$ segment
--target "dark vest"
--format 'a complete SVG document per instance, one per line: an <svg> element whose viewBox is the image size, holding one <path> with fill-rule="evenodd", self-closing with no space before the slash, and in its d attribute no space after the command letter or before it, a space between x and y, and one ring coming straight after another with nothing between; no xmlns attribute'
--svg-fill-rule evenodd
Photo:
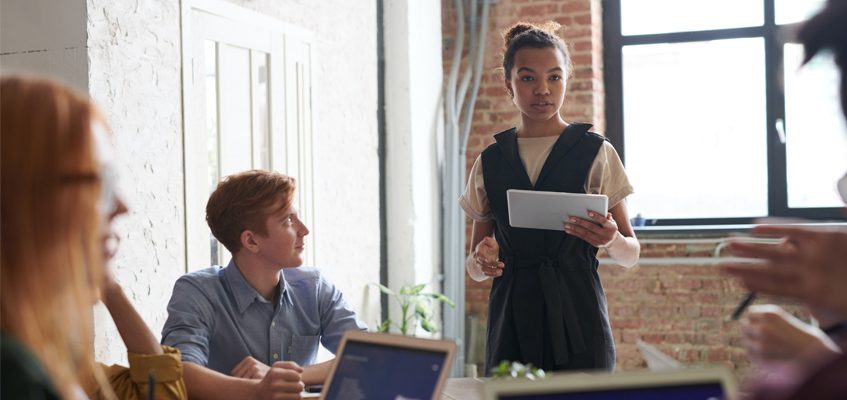
<svg viewBox="0 0 847 400"><path fill-rule="evenodd" d="M509 227L506 191L512 189L583 193L588 173L604 141L603 137L588 131L590 124L570 124L558 138L533 187L518 153L516 133L514 128L495 135L496 142L484 150L481 156L484 182L495 224L495 236L500 247L500 258L505 264L503 276L494 279L490 293L486 361L486 372L504 360L526 362L548 370L614 369L614 345L608 320L606 301L597 270L597 248L583 240L560 231L518 228Z"/></svg>

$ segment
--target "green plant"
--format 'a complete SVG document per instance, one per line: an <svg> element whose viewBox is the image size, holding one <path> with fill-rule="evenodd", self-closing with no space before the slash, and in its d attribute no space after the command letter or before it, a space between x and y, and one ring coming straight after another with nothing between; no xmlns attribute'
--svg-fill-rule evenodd
<svg viewBox="0 0 847 400"><path fill-rule="evenodd" d="M419 323L422 329L430 333L436 333L438 329L433 319L432 307L433 303L443 302L455 308L455 303L445 295L438 293L422 292L427 284L423 283L415 285L407 285L400 288L398 293L381 284L375 284L382 293L394 297L400 306L401 315L401 319L398 324L389 318L381 322L378 327L378 332L389 332L392 327L397 329L404 336L414 333L416 327Z"/></svg>
<svg viewBox="0 0 847 400"><path fill-rule="evenodd" d="M546 378L546 374L544 370L535 367L530 364L525 365L519 362L511 362L504 360L496 367L491 372L493 378L505 378L510 377L514 378L523 377L533 380Z"/></svg>

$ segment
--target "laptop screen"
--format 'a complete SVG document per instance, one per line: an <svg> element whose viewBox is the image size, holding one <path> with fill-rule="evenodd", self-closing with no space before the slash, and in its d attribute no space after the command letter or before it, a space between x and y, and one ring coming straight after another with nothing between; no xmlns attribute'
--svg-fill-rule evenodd
<svg viewBox="0 0 847 400"><path fill-rule="evenodd" d="M549 393L499 395L497 400L617 400L621 399L632 400L722 400L726 398L721 381L712 383L702 383L657 387L598 389L587 391L569 391L565 393L547 392Z"/></svg>
<svg viewBox="0 0 847 400"><path fill-rule="evenodd" d="M328 399L348 399L352 400L367 399L432 399L442 370L448 357L447 351L414 349L381 344L360 342L348 340L338 360L326 397Z"/></svg>

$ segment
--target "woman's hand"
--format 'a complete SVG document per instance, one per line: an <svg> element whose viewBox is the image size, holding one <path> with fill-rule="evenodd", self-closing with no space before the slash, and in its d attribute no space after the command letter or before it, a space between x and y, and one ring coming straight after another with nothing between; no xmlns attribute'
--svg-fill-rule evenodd
<svg viewBox="0 0 847 400"><path fill-rule="evenodd" d="M610 246L620 235L618 232L618 226L611 213L604 216L593 211L589 211L590 220L577 217L571 217L568 221L564 222L564 228L567 233L573 235L582 239L594 246L600 248L604 248Z"/></svg>
<svg viewBox="0 0 847 400"><path fill-rule="evenodd" d="M505 264L499 260L499 246L496 240L492 237L486 235L477 245L472 255L476 268L489 277L498 277L502 275Z"/></svg>

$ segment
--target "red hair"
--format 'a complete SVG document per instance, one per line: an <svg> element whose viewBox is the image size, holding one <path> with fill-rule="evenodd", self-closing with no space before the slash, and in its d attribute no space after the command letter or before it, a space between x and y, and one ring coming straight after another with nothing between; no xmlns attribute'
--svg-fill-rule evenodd
<svg viewBox="0 0 847 400"><path fill-rule="evenodd" d="M0 209L2 254L0 258L0 302L2 306L1 329L19 340L39 359L62 397L71 398L75 387L92 379L103 382L103 375L93 360L92 305L104 275L99 218L96 207L100 191L98 167L93 148L92 123L103 120L86 95L49 80L16 76L0 77L0 136L3 144L0 159Z"/></svg>
<svg viewBox="0 0 847 400"><path fill-rule="evenodd" d="M242 232L249 230L265 236L267 232L266 221L269 215L288 208L292 205L295 186L295 179L280 173L261 170L251 170L228 176L220 182L215 190L211 195L206 206L206 220L214 236L233 254L241 249L240 237Z"/></svg>

